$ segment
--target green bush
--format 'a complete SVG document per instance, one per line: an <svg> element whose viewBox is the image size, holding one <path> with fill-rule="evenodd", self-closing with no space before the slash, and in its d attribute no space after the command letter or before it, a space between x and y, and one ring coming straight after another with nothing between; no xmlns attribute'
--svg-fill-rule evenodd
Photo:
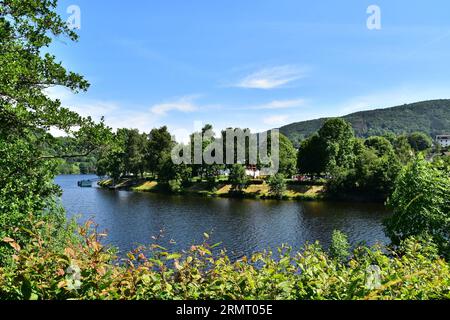
<svg viewBox="0 0 450 320"><path fill-rule="evenodd" d="M385 222L387 235L390 237L394 244L398 244L400 241L412 236L421 237L431 236L443 255L450 257L450 198L448 193L450 189L450 177L449 172L441 168L437 168L431 163L426 161L423 156L419 156L418 158L403 169L396 183L396 187L388 202L393 211L393 215Z"/></svg>
<svg viewBox="0 0 450 320"><path fill-rule="evenodd" d="M105 247L98 241L102 235L93 231L89 224L79 229L78 237L69 237L62 242L52 237L53 230L49 224L32 229L32 241L21 249L13 239L4 239L15 251L11 264L0 269L0 299L153 299L161 300L184 299L378 299L450 299L450 274L449 265L437 255L437 248L430 242L411 239L404 241L396 252L380 247L369 248L363 246L357 247L345 262L331 257L317 244L307 245L299 252L293 252L288 246L283 246L276 252L266 251L233 261L223 252L217 256L211 253L213 247L205 242L181 253L173 253L158 245L139 248L129 253L125 262L119 265L113 249Z"/></svg>
<svg viewBox="0 0 450 320"><path fill-rule="evenodd" d="M345 234L338 230L335 230L332 235L332 242L329 250L331 257L332 257L339 260L340 261L344 261L349 257L350 253L350 245L348 241L348 237Z"/></svg>
<svg viewBox="0 0 450 320"><path fill-rule="evenodd" d="M268 180L269 190L270 195L278 199L282 199L287 187L286 184L285 177L283 174L277 173L269 178Z"/></svg>

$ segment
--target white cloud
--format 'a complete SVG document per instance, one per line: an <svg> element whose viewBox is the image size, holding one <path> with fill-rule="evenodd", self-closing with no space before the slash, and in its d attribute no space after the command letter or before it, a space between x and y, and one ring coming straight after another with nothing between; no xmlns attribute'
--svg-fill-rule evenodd
<svg viewBox="0 0 450 320"><path fill-rule="evenodd" d="M303 99L292 99L290 100L275 100L268 103L250 107L247 109L256 110L269 110L284 109L291 108L300 107L305 105L305 100Z"/></svg>
<svg viewBox="0 0 450 320"><path fill-rule="evenodd" d="M189 96L182 97L175 101L166 103L157 104L151 107L151 110L154 114L162 116L166 115L169 111L180 111L185 113L197 111L200 108L192 102L199 96L193 95Z"/></svg>
<svg viewBox="0 0 450 320"><path fill-rule="evenodd" d="M247 76L240 81L234 85L235 87L256 89L263 89L265 90L277 88L287 84L293 81L306 77L306 73L305 69L297 66L291 65L282 65L284 66L279 66L262 69Z"/></svg>
<svg viewBox="0 0 450 320"><path fill-rule="evenodd" d="M129 110L136 110L136 106L131 107L115 101L89 99L84 97L81 95L76 95L66 88L60 87L53 87L45 90L49 98L61 100L62 105L84 117L90 116L95 121L99 121L103 116L106 124L114 129L123 128L136 128L144 132L149 132L157 123L158 117L147 109L134 111ZM52 128L51 133L58 136L64 135L64 133Z"/></svg>
<svg viewBox="0 0 450 320"><path fill-rule="evenodd" d="M58 99L62 101L69 99L75 95L68 89L64 87L60 86L53 86L55 87L51 87L44 89L44 92L49 98L54 99Z"/></svg>
<svg viewBox="0 0 450 320"><path fill-rule="evenodd" d="M273 115L263 119L263 123L269 125L280 125L285 124L289 117L288 115Z"/></svg>

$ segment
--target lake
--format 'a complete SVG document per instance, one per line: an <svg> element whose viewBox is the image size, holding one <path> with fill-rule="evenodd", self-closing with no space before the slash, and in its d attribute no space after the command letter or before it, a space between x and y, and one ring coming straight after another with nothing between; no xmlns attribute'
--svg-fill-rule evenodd
<svg viewBox="0 0 450 320"><path fill-rule="evenodd" d="M63 190L62 202L69 217L78 216L81 222L93 218L101 231L108 231L107 243L117 246L122 253L142 244L155 243L151 236L159 236L162 230L163 237L158 243L168 246L171 251L185 249L196 242L202 241L204 231L211 235L211 243L222 242L221 248L226 248L232 258L269 248L275 248L285 243L297 248L308 242L320 241L324 246L328 246L333 230L338 229L346 233L353 244L363 241L370 245L377 243L386 243L387 239L383 233L382 221L390 213L380 204L329 202L307 202L194 197L108 190L99 188L80 188L76 185L79 180L97 178L94 176L58 176L55 181Z"/></svg>

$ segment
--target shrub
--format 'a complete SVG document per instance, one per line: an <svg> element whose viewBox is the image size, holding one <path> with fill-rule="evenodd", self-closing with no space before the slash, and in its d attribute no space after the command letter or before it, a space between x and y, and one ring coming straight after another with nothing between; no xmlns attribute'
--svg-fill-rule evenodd
<svg viewBox="0 0 450 320"><path fill-rule="evenodd" d="M440 252L448 257L450 256L450 198L448 194L450 187L450 177L448 172L441 169L435 168L433 164L426 161L423 156L419 156L416 160L403 169L396 184L395 190L387 203L393 209L393 214L385 223L387 235L390 237L394 244L398 244L400 241L412 236L431 236L440 249Z"/></svg>
<svg viewBox="0 0 450 320"><path fill-rule="evenodd" d="M292 252L291 248L283 246L277 252L265 251L233 261L223 252L217 255L210 253L215 246L204 242L181 253L174 253L158 245L139 248L128 254L124 263L119 264L113 249L105 247L99 242L101 236L89 225L79 228L78 237L71 237L62 242L52 238L52 226L42 225L32 231L32 241L21 249L12 239L6 239L14 249L13 263L0 269L0 299L148 299L155 300L190 299L444 299L450 298L450 278L449 265L438 256L436 247L430 241L409 239L401 243L397 253L381 247L370 248L363 246L357 247L345 262L332 258L317 244L307 245L299 252ZM376 280L378 285L372 286L369 279ZM372 270L380 270L375 275Z"/></svg>
<svg viewBox="0 0 450 320"><path fill-rule="evenodd" d="M268 178L269 190L270 194L276 198L281 199L283 198L283 195L286 190L286 185L285 176L282 174L278 173Z"/></svg>
<svg viewBox="0 0 450 320"><path fill-rule="evenodd" d="M344 261L349 257L350 253L350 244L349 244L347 235L338 230L334 230L332 236L332 240L331 245L329 250L331 257L332 257L340 261Z"/></svg>

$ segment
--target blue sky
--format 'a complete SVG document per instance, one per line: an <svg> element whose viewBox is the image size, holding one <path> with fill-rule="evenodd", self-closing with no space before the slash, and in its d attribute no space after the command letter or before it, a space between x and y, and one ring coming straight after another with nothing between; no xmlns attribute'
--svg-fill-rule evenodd
<svg viewBox="0 0 450 320"><path fill-rule="evenodd" d="M432 1L343 1L320 0L314 1L214 1L210 0L174 1L131 0L127 2L99 0L59 0L59 12L64 18L71 16L66 11L70 5L78 5L81 11L80 41L76 44L58 38L51 49L69 69L82 73L92 83L88 93L75 96L59 88L50 89L50 94L61 98L64 104L84 115L105 116L107 123L113 127L135 127L147 132L154 127L166 125L181 139L201 123L211 123L218 129L229 127L247 127L255 131L276 127L293 122L328 116L338 116L361 110L392 106L427 99L450 98L450 18L450 2L442 0ZM381 10L381 30L368 30L366 23L369 16L366 11L370 5L377 5Z"/></svg>

